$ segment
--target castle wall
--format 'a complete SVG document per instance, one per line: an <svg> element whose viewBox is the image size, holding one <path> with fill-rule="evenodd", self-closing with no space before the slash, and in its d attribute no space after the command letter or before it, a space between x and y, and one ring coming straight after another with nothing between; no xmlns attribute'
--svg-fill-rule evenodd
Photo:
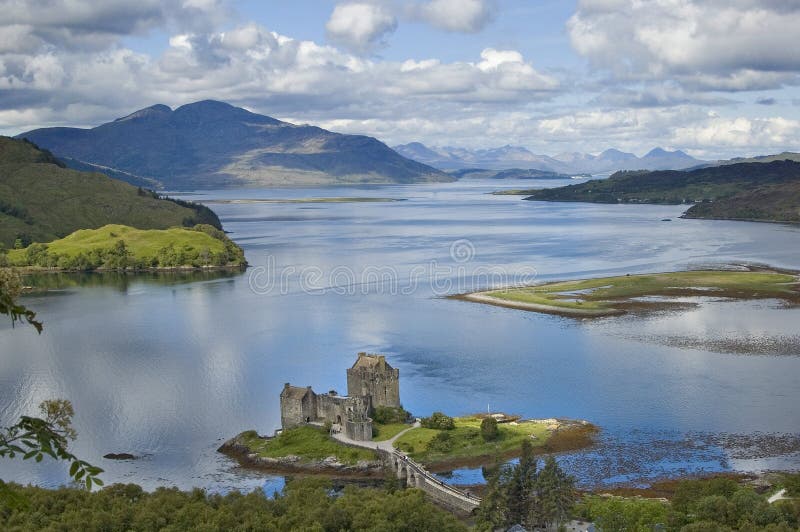
<svg viewBox="0 0 800 532"><path fill-rule="evenodd" d="M281 423L283 428L289 428L304 424L310 421L315 421L317 417L316 394L308 388L308 392L301 397L288 393L286 388L280 397Z"/></svg>
<svg viewBox="0 0 800 532"><path fill-rule="evenodd" d="M344 425L344 431L346 436L352 440L363 441L368 441L372 439L372 420L370 419L364 421L346 421Z"/></svg>
<svg viewBox="0 0 800 532"><path fill-rule="evenodd" d="M333 423L343 424L347 417L347 407L349 398L326 394L317 396L317 401L315 417L322 422L329 421Z"/></svg>

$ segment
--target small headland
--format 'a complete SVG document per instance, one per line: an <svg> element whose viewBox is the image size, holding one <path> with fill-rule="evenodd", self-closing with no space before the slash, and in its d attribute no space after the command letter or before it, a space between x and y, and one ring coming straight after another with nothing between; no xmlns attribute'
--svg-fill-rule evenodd
<svg viewBox="0 0 800 532"><path fill-rule="evenodd" d="M314 474L343 476L380 477L384 476L383 466L376 452L368 449L349 446L333 439L323 427L308 425L284 430L272 437L262 436L253 430L243 432L223 444L218 451L236 460L244 467L273 472Z"/></svg>
<svg viewBox="0 0 800 532"><path fill-rule="evenodd" d="M522 420L517 416L479 414L454 418L437 413L429 418L423 418L422 426L399 423L376 426L373 439L375 448L392 446L433 471L444 471L457 467L474 467L494 463L498 458L506 460L518 456L523 442L529 440L538 454L553 453L581 449L592 445L599 428L585 421L554 419ZM324 427L308 425L284 430L272 437L262 436L253 430L243 432L223 444L218 451L236 460L244 467L273 472L365 477L381 477L385 474L381 460L368 442L351 445L330 436ZM493 419L493 429L485 429L487 416ZM450 420L439 424L428 423L431 418ZM399 434L396 440L387 442Z"/></svg>
<svg viewBox="0 0 800 532"><path fill-rule="evenodd" d="M523 420L519 417L502 414L477 414L452 418L436 412L431 418L423 418L421 427L411 429L396 440L394 446L432 471L445 471L462 467L477 467L494 463L498 458L508 460L519 456L523 441L530 441L536 454L554 453L581 449L591 446L599 429L588 421L549 418ZM429 422L435 418L453 420L441 422Z"/></svg>
<svg viewBox="0 0 800 532"><path fill-rule="evenodd" d="M485 291L452 296L457 299L518 309L578 318L604 317L629 313L681 309L694 304L685 298L707 297L735 300L777 299L792 305L800 304L800 278L796 272L753 266L738 266L736 270L701 270L632 275L547 283L538 285Z"/></svg>
<svg viewBox="0 0 800 532"><path fill-rule="evenodd" d="M13 249L4 254L0 254L0 266L8 266L17 268L24 272L107 271L129 272L146 271L203 270L241 270L247 266L243 250L221 230L209 225L200 224L191 228L175 227L168 229L141 229L115 224L111 224L95 229L84 229L76 231L65 237L48 243L33 243L22 249Z"/></svg>

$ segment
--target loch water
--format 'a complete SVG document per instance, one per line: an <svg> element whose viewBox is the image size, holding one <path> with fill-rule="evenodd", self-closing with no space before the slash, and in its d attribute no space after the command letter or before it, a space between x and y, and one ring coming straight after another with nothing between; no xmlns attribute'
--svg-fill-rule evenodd
<svg viewBox="0 0 800 532"><path fill-rule="evenodd" d="M382 352L400 372L402 404L418 416L438 409L454 415L493 409L535 418L564 417L589 420L603 428L598 448L562 456L562 463L585 485L646 481L660 476L717 471L800 468L796 439L800 429L800 310L774 301L724 302L710 297L689 301L695 305L685 311L580 320L458 301L444 296L504 282L525 282L662 271L735 263L756 263L800 270L800 227L779 224L679 219L686 206L621 205L527 202L516 196L490 195L496 189L559 185L561 181L477 181L435 185L225 190L182 193L181 198L210 203L232 238L244 248L251 268L242 273L44 275L29 279L32 284L51 288L23 299L45 323L44 333L0 322L0 425L7 426L48 398L69 398L76 408L74 453L104 468L105 482L135 482L149 489L162 485L217 490L279 489L284 479L242 470L215 450L226 439L248 428L271 434L279 425L278 395L285 382L346 391L345 372L359 351ZM0 460L0 479L56 487L68 481L65 465L46 460L39 464ZM393 202L265 203L244 200L346 197L396 198ZM463 483L480 482L480 470L460 470L447 477ZM130 452L142 458L119 463L101 458L110 452Z"/></svg>

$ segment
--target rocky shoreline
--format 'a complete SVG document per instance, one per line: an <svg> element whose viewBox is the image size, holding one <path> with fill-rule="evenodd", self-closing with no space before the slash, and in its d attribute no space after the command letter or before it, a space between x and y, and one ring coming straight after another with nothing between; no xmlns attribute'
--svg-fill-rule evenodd
<svg viewBox="0 0 800 532"><path fill-rule="evenodd" d="M243 443L239 435L227 441L220 446L217 451L235 460L244 467L277 473L298 473L370 478L381 478L385 476L384 465L380 460L360 460L354 464L343 463L334 456L330 456L320 460L305 460L295 454L277 458L259 456L257 453L253 453L249 447ZM261 436L266 440L271 438Z"/></svg>

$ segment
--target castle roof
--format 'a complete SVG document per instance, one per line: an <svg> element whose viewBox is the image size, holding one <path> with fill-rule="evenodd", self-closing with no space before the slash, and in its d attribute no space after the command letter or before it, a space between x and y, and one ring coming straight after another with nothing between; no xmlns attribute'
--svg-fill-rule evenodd
<svg viewBox="0 0 800 532"><path fill-rule="evenodd" d="M363 353L358 353L358 358L351 369L385 367L388 369L393 369L385 360L385 356L381 355Z"/></svg>
<svg viewBox="0 0 800 532"><path fill-rule="evenodd" d="M286 383L281 393L281 396L291 399L300 400L304 398L306 394L311 391L309 387L303 387L291 386L290 384Z"/></svg>

